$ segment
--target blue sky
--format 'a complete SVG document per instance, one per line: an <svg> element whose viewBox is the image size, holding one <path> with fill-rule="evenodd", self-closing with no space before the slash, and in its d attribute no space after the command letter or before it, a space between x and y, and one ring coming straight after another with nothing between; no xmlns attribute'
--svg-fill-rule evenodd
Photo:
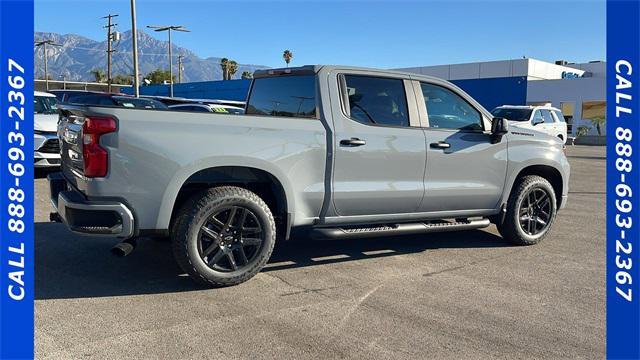
<svg viewBox="0 0 640 360"><path fill-rule="evenodd" d="M410 2L388 1L300 1L261 2L137 0L138 26L175 24L187 26L193 33L177 33L174 42L193 51L201 57L224 56L240 62L282 67L282 51L287 48L294 52L293 65L314 64L342 64L386 68L404 67L520 58L524 56L550 61L561 59L578 62L605 59L605 1L416 1ZM119 14L118 31L125 31L131 28L128 0L35 0L35 30L77 34L102 41L106 36L102 27L104 20L99 18L111 12ZM166 39L166 33L154 34L157 38Z"/></svg>

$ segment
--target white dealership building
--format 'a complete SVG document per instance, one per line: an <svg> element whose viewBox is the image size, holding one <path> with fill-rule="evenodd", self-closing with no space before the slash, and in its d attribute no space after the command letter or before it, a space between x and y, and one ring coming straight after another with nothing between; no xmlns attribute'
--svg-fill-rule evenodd
<svg viewBox="0 0 640 360"><path fill-rule="evenodd" d="M451 81L465 90L490 110L499 105L525 105L550 104L562 110L569 126L569 132L575 136L579 129L593 135L598 135L596 124L603 123L606 118L606 62L596 61L585 63L570 63L562 60L551 63L529 58L522 59L404 68L399 70L438 77ZM605 126L601 124L601 134L605 134Z"/></svg>

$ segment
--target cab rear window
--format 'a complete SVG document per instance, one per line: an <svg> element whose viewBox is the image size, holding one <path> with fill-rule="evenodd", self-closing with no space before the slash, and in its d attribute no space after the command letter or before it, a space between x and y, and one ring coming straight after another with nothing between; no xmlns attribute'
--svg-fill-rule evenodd
<svg viewBox="0 0 640 360"><path fill-rule="evenodd" d="M316 87L314 75L291 75L285 76L258 78L254 80L246 109L246 114L285 117L310 118L316 118L317 114L316 105Z"/></svg>

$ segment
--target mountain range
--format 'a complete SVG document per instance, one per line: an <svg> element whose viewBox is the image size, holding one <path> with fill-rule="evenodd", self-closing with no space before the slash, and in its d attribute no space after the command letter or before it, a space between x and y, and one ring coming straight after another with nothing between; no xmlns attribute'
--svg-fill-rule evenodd
<svg viewBox="0 0 640 360"><path fill-rule="evenodd" d="M100 69L106 73L107 55L107 41L96 41L79 35L35 32L34 37L36 41L45 40L50 40L62 46L47 46L48 72L50 79L59 80L63 78L69 81L95 81L95 76L90 72L95 69ZM177 55L183 55L183 82L222 80L222 70L219 63L221 58L217 57L201 58L192 51L172 44L174 74L177 79ZM155 39L142 30L138 30L139 73L143 76L157 69L168 70L168 42ZM114 77L118 75L131 75L133 71L131 50L132 46L132 31L127 31L122 33L119 41L113 43L112 73ZM44 60L42 47L34 47L35 78L44 78ZM240 78L243 71L251 71L268 68L266 66L247 64L240 64L234 78Z"/></svg>

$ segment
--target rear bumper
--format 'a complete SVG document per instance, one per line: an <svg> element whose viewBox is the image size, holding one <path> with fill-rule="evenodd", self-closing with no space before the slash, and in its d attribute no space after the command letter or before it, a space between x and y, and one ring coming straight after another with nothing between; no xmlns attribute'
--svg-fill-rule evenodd
<svg viewBox="0 0 640 360"><path fill-rule="evenodd" d="M134 236L135 223L133 213L125 204L115 201L90 201L80 192L75 189L67 181L61 173L53 173L48 176L51 203L61 219L71 231L83 234L92 235L113 236L123 238L130 238Z"/></svg>

